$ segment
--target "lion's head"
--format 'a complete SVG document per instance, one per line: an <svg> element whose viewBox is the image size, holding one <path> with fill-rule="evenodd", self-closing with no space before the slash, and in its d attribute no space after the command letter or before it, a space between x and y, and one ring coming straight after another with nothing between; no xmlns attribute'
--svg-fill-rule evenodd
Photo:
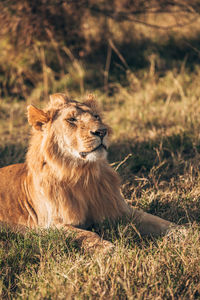
<svg viewBox="0 0 200 300"><path fill-rule="evenodd" d="M42 138L41 143L45 154L53 156L55 151L57 157L76 159L76 161L82 162L92 162L104 159L106 158L108 145L108 137L110 134L110 128L102 121L102 117L99 111L97 104L91 95L85 102L81 103L74 100L70 100L65 94L55 94L50 97L50 103L44 111L37 108L31 105L28 108L28 121Z"/></svg>

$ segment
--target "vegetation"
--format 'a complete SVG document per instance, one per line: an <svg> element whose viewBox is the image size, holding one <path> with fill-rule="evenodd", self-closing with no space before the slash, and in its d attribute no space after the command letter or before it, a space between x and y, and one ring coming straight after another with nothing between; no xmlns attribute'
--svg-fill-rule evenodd
<svg viewBox="0 0 200 300"><path fill-rule="evenodd" d="M0 229L0 297L4 299L175 299L200 299L200 185L200 108L199 61L200 37L198 10L198 1L190 1L190 6L173 6L174 1L150 2L147 15L146 1L124 1L115 1L115 11L111 10L113 3L105 5L103 0L95 7L96 1L47 1L16 1L7 1L0 2L1 14L0 22L2 33L1 37L0 78L0 166L24 161L28 140L29 127L26 120L26 106L31 102L41 106L47 101L47 94L58 91L67 92L80 99L89 91L93 91L105 112L105 117L113 128L113 135L109 153L109 161L121 176L123 196L133 205L184 226L178 230L160 239L143 239L135 232L133 224L121 223L111 227L106 223L93 230L115 244L113 255L96 254L92 256L82 251L73 241L73 237L66 237L64 232L54 231L29 232L25 236L15 233L8 229ZM131 18L138 18L139 22L130 22L130 8L127 3L135 8L131 12ZM144 23L152 24L157 26L147 27ZM182 23L175 27L180 17ZM156 7L156 15L150 12ZM191 24L181 27L186 22ZM140 7L140 15L136 14ZM167 26L168 30L160 29Z"/></svg>

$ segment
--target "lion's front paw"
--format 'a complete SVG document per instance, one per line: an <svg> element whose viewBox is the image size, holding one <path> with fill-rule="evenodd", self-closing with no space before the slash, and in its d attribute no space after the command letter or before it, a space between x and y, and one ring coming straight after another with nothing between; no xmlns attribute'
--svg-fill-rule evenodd
<svg viewBox="0 0 200 300"><path fill-rule="evenodd" d="M81 232L77 234L75 239L78 244L83 250L93 254L94 253L109 253L113 251L114 246L111 242L104 240L101 239L96 233L92 232Z"/></svg>
<svg viewBox="0 0 200 300"><path fill-rule="evenodd" d="M115 247L114 244L113 244L110 242L106 240L101 240L99 244L97 245L96 245L95 249L95 253L107 254L111 254L113 251Z"/></svg>

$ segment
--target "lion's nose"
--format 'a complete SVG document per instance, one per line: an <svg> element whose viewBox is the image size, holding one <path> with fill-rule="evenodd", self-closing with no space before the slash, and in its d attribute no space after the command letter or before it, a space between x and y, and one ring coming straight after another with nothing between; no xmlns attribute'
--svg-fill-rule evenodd
<svg viewBox="0 0 200 300"><path fill-rule="evenodd" d="M101 129L99 129L95 131L90 131L90 133L96 136L98 136L102 139L107 133L107 129L105 128Z"/></svg>

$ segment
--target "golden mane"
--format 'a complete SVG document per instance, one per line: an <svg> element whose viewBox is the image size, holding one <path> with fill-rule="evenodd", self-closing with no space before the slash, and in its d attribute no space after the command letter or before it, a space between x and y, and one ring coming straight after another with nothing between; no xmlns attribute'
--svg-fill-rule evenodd
<svg viewBox="0 0 200 300"><path fill-rule="evenodd" d="M29 170L33 177L37 177L37 190L43 189L45 196L46 206L51 207L52 221L49 220L50 216L46 217L47 211L45 208L40 209L40 213L37 213L38 218L38 222L40 226L48 227L52 224L57 225L57 222L62 223L85 227L89 224L97 222L101 222L106 219L114 220L127 213L129 209L127 205L120 195L119 186L119 177L111 168L105 159L93 161L85 161L72 156L68 153L62 153L59 144L58 139L53 130L44 141L44 136L43 131L33 129L32 135L26 161ZM66 106L68 107L72 104L76 107L76 102L71 102L67 99L66 103L54 101L53 105L49 105L45 112L47 116L52 115L51 120L55 118L55 115ZM50 121L47 125L47 129L52 125ZM90 128L94 125L90 119ZM29 107L29 121L31 120ZM88 101L83 104L88 105ZM43 220L48 220L46 224ZM37 207L40 205L38 202ZM92 103L94 107L93 99Z"/></svg>

